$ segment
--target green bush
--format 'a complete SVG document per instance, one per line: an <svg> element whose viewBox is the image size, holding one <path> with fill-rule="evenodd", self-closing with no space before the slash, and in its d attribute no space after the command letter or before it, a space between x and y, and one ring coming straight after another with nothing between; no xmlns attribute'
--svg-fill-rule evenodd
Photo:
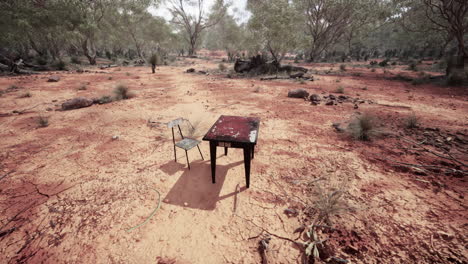
<svg viewBox="0 0 468 264"><path fill-rule="evenodd" d="M72 56L71 59L71 63L76 64L81 64L81 62L80 58L76 56Z"/></svg>
<svg viewBox="0 0 468 264"><path fill-rule="evenodd" d="M43 56L39 56L35 58L36 63L40 65L46 65L48 62L47 58Z"/></svg>
<svg viewBox="0 0 468 264"><path fill-rule="evenodd" d="M62 60L61 59L59 60L54 64L56 65L54 65L57 70L66 70L66 68L67 64Z"/></svg>

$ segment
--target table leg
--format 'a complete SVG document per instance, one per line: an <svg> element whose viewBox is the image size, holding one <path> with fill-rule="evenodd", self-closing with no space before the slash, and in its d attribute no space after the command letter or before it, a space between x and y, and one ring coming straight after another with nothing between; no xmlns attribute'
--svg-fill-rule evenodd
<svg viewBox="0 0 468 264"><path fill-rule="evenodd" d="M210 141L210 156L211 164L212 180L213 185L215 182L216 164L216 153L217 143L212 141Z"/></svg>
<svg viewBox="0 0 468 264"><path fill-rule="evenodd" d="M251 146L247 146L243 148L244 154L244 159L245 171L246 183L246 187L249 188L250 182L250 174L251 158L252 150Z"/></svg>
<svg viewBox="0 0 468 264"><path fill-rule="evenodd" d="M228 152L228 148L226 146L225 148L225 156L227 156Z"/></svg>
<svg viewBox="0 0 468 264"><path fill-rule="evenodd" d="M252 153L251 151L252 155L252 159L254 159L255 145L253 145L252 148Z"/></svg>

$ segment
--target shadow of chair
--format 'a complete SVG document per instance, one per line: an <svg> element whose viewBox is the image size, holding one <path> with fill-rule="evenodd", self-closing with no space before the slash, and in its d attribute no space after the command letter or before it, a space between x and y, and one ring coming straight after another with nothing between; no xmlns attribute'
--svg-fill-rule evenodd
<svg viewBox="0 0 468 264"><path fill-rule="evenodd" d="M218 201L225 199L236 194L236 191L222 196L220 194L228 170L244 163L240 161L226 165L217 165L217 180L214 185L211 181L211 167L209 161L197 161L192 163L194 165L191 171L185 170L164 199L164 203L175 205L204 210L214 210ZM246 190L244 186L239 192Z"/></svg>

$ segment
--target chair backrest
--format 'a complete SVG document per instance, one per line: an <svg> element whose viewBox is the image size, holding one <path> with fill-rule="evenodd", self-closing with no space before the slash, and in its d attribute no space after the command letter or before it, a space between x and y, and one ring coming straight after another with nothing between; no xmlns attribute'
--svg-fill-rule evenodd
<svg viewBox="0 0 468 264"><path fill-rule="evenodd" d="M182 139L184 139L184 137L181 130L180 125L186 120L182 118L178 118L176 119L171 121L167 123L168 128L171 128L172 132L173 140L174 147L176 143L175 138L174 127L176 127L177 126Z"/></svg>

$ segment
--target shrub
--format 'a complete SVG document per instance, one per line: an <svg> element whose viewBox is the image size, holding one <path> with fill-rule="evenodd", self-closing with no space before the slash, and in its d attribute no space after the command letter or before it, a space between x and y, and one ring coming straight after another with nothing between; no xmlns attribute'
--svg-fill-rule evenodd
<svg viewBox="0 0 468 264"><path fill-rule="evenodd" d="M405 119L405 127L409 129L413 129L418 127L420 122L419 121L419 117L416 116L415 113L413 113Z"/></svg>
<svg viewBox="0 0 468 264"><path fill-rule="evenodd" d="M126 76L131 76L131 73L127 72L126 71Z"/></svg>
<svg viewBox="0 0 468 264"><path fill-rule="evenodd" d="M373 68L372 67L371 72L375 72L376 70L377 69Z"/></svg>
<svg viewBox="0 0 468 264"><path fill-rule="evenodd" d="M71 63L76 64L81 64L81 62L80 58L76 56L72 56L71 59Z"/></svg>
<svg viewBox="0 0 468 264"><path fill-rule="evenodd" d="M117 100L123 100L133 98L135 95L131 92L127 86L123 84L118 84L120 85L117 85L113 92L114 92L115 98Z"/></svg>
<svg viewBox="0 0 468 264"><path fill-rule="evenodd" d="M59 70L66 70L66 66L67 66L65 62L62 60L60 60L56 62L54 66Z"/></svg>
<svg viewBox="0 0 468 264"><path fill-rule="evenodd" d="M408 66L408 70L415 71L417 71L417 62L413 61L411 62L410 62Z"/></svg>
<svg viewBox="0 0 468 264"><path fill-rule="evenodd" d="M345 70L346 72L346 65L345 64L341 64L340 66L340 70L344 72Z"/></svg>
<svg viewBox="0 0 468 264"><path fill-rule="evenodd" d="M388 66L389 59L386 59L382 61L379 63L379 66L384 67Z"/></svg>
<svg viewBox="0 0 468 264"><path fill-rule="evenodd" d="M376 130L375 118L369 114L364 114L354 118L349 124L347 128L347 132L355 139L365 141L369 141L373 137L377 135L378 133L377 128Z"/></svg>
<svg viewBox="0 0 468 264"><path fill-rule="evenodd" d="M149 60L150 64L154 65L158 65L160 63L159 56L157 54L153 54L150 58Z"/></svg>
<svg viewBox="0 0 468 264"><path fill-rule="evenodd" d="M218 69L223 72L228 68L224 65L226 64L221 63L218 65Z"/></svg>
<svg viewBox="0 0 468 264"><path fill-rule="evenodd" d="M368 89L367 85L366 87L362 87L362 90L368 90Z"/></svg>
<svg viewBox="0 0 468 264"><path fill-rule="evenodd" d="M98 103L100 104L104 104L111 103L113 100L111 96L105 95L107 96L103 96L98 99Z"/></svg>
<svg viewBox="0 0 468 264"><path fill-rule="evenodd" d="M340 86L333 92L337 93L344 94L344 87L342 86Z"/></svg>
<svg viewBox="0 0 468 264"><path fill-rule="evenodd" d="M43 56L39 56L35 58L36 63L40 65L46 65L48 62L47 58Z"/></svg>
<svg viewBox="0 0 468 264"><path fill-rule="evenodd" d="M19 96L21 98L28 98L32 97L32 94L29 92L27 92Z"/></svg>
<svg viewBox="0 0 468 264"><path fill-rule="evenodd" d="M459 86L463 84L464 82L463 78L468 78L465 76L465 77L461 74L456 72L451 72L446 78L446 84L449 86Z"/></svg>
<svg viewBox="0 0 468 264"><path fill-rule="evenodd" d="M38 122L39 127L47 127L49 125L49 121L47 117L41 116L40 115L37 119L37 124Z"/></svg>
<svg viewBox="0 0 468 264"><path fill-rule="evenodd" d="M107 78L109 79L107 80L113 80L113 77L111 76Z"/></svg>

